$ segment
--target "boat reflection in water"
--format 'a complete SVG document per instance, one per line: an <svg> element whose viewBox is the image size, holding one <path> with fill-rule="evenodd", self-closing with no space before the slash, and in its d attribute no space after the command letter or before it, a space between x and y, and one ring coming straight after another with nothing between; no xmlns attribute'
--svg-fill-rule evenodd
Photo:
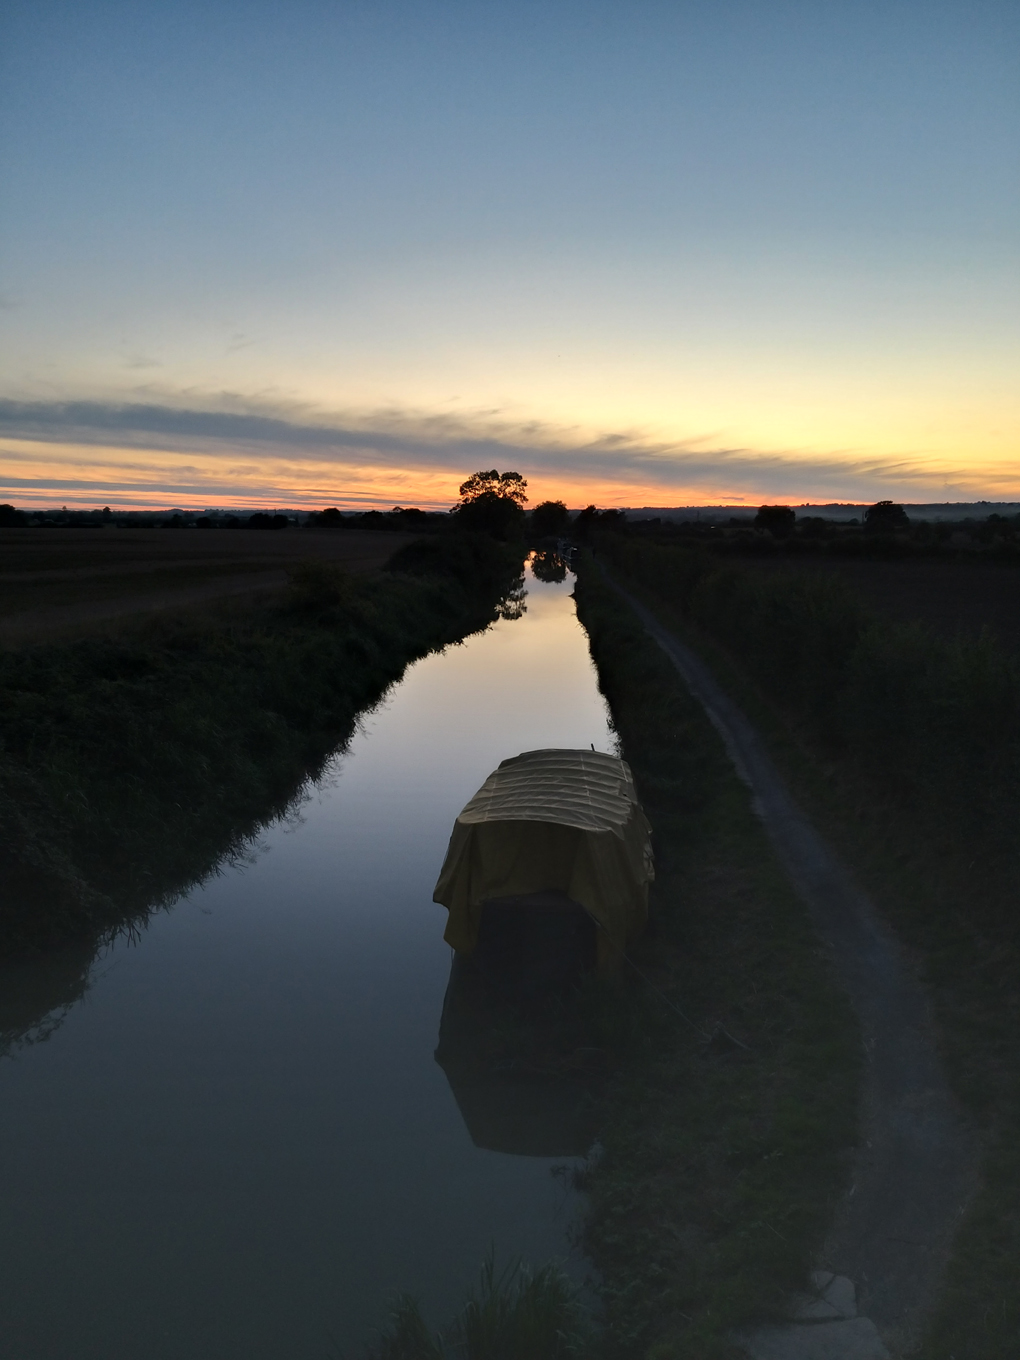
<svg viewBox="0 0 1020 1360"><path fill-rule="evenodd" d="M596 966L595 924L585 911L559 891L489 900L482 907L477 946L471 953L455 955L443 1008L436 1059L446 1076L474 1145L492 1151L539 1157L585 1157L597 1133L597 1096L605 1060L604 1051L587 1046L578 1013L578 990Z"/></svg>
<svg viewBox="0 0 1020 1360"><path fill-rule="evenodd" d="M612 973L646 920L648 885L653 876L649 826L639 805L630 769L619 757L592 750L549 748L525 752L502 762L457 817L434 897L450 911L444 938L457 951L446 996L436 1057L446 1074L477 1146L538 1156L585 1156L594 1138L594 1089L602 1055L586 1041L581 1001L585 975Z"/></svg>

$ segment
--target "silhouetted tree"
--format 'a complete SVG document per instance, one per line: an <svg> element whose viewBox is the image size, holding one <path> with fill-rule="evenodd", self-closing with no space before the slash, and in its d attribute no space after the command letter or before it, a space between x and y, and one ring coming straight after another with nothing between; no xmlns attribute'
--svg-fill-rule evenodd
<svg viewBox="0 0 1020 1360"><path fill-rule="evenodd" d="M501 474L495 469L488 471L474 473L460 486L459 493L463 503L472 501L490 493L509 500L521 506L527 501L526 489L527 481L516 471L508 471Z"/></svg>
<svg viewBox="0 0 1020 1360"><path fill-rule="evenodd" d="M796 522L796 514L792 507L780 505L769 506L762 505L756 515L754 521L754 527L765 530L776 538L787 538L793 533Z"/></svg>
<svg viewBox="0 0 1020 1360"><path fill-rule="evenodd" d="M394 521L393 528L405 530L420 530L428 526L429 518L427 512L415 507L403 507L395 506L389 517Z"/></svg>
<svg viewBox="0 0 1020 1360"><path fill-rule="evenodd" d="M532 536L536 538L560 536L570 528L570 518L568 510L564 502L557 500L541 502L532 512L530 526Z"/></svg>
<svg viewBox="0 0 1020 1360"><path fill-rule="evenodd" d="M885 533L909 527L910 521L903 507L888 500L881 500L864 511L864 527L867 532L876 533Z"/></svg>
<svg viewBox="0 0 1020 1360"><path fill-rule="evenodd" d="M518 537L522 531L524 519L523 504L527 501L526 490L527 482L518 472L510 471L500 474L496 469L474 473L459 488L461 503L455 510L457 527L485 533L502 540Z"/></svg>
<svg viewBox="0 0 1020 1360"><path fill-rule="evenodd" d="M286 528L288 523L287 517L279 514L273 516L263 512L256 512L247 519L247 527L251 529L270 530L281 530Z"/></svg>
<svg viewBox="0 0 1020 1360"><path fill-rule="evenodd" d="M24 513L18 510L11 504L0 504L0 527L19 527L23 526L27 523L27 519Z"/></svg>
<svg viewBox="0 0 1020 1360"><path fill-rule="evenodd" d="M618 509L608 509L600 512L594 505L588 505L577 515L573 526L575 534L582 539L587 539L590 532L594 527L613 530L622 528L626 521L626 513Z"/></svg>

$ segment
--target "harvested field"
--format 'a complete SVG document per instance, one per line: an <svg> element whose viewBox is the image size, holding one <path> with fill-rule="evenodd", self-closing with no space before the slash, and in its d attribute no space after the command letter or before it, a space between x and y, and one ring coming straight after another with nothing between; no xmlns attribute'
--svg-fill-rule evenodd
<svg viewBox="0 0 1020 1360"><path fill-rule="evenodd" d="M277 589L285 584L287 568L307 559L329 560L347 571L361 573L379 569L412 535L382 532L313 530L214 530L17 528L0 531L0 645L16 646L86 634L122 620L159 610L191 607L227 596Z"/></svg>
<svg viewBox="0 0 1020 1360"><path fill-rule="evenodd" d="M1004 647L1020 653L1020 568L1013 564L958 560L860 560L831 556L792 557L778 556L771 558L740 558L742 569L834 576L853 588L875 610L900 622L922 622L945 636L975 639L985 627Z"/></svg>

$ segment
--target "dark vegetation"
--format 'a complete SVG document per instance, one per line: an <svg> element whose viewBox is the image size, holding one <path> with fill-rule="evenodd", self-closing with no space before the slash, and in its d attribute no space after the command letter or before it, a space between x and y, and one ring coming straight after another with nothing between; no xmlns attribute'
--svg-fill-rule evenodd
<svg viewBox="0 0 1020 1360"><path fill-rule="evenodd" d="M796 524L796 514L793 508L785 505L769 506L763 505L757 513L753 523L755 528L765 530L775 538L782 539L788 538L793 534Z"/></svg>
<svg viewBox="0 0 1020 1360"><path fill-rule="evenodd" d="M177 509L166 511L112 511L109 506L99 510L19 510L7 503L0 506L0 528L27 527L63 528L136 528L155 527L186 530L236 530L240 529L279 530L301 528L334 528L384 530L390 532L438 532L447 523L448 515L414 508L394 507L391 511L341 512L336 506L319 511L258 511L249 514L235 511L200 511Z"/></svg>
<svg viewBox="0 0 1020 1360"><path fill-rule="evenodd" d="M603 691L654 831L657 876L652 895L652 926L614 988L593 989L588 1001L593 1036L612 1056L603 1112L604 1155L584 1177L592 1205L584 1242L601 1275L606 1312L606 1354L613 1357L689 1357L698 1360L739 1354L728 1338L733 1327L781 1314L790 1291L803 1288L845 1182L855 1133L858 1055L856 1026L824 956L712 727L667 660L596 571L582 559L576 595Z"/></svg>
<svg viewBox="0 0 1020 1360"><path fill-rule="evenodd" d="M527 481L518 472L508 471L501 474L495 469L474 473L459 487L460 503L452 512L459 527L472 531L485 533L503 541L523 538Z"/></svg>
<svg viewBox="0 0 1020 1360"><path fill-rule="evenodd" d="M519 608L521 552L481 536L453 535L406 546L379 576L350 577L322 560L291 568L291 585L279 598L229 610L161 618L116 637L0 654L0 949L10 952L113 931L168 902L245 843L263 822L282 811L351 731L356 715L400 675L408 661L487 625L501 608Z"/></svg>
<svg viewBox="0 0 1020 1360"><path fill-rule="evenodd" d="M625 529L629 537L665 544L695 546L728 556L788 560L803 558L836 558L880 560L921 560L930 559L971 560L977 557L1004 562L1020 562L1020 515L1006 516L994 513L979 517L910 520L902 506L883 500L846 520L817 515L800 515L790 506L761 506L755 515L737 516L707 512L694 519L645 518L628 520L620 511L597 511L592 506L578 516L574 524L583 538L585 526L581 516L594 515L590 526L603 531Z"/></svg>
<svg viewBox="0 0 1020 1360"><path fill-rule="evenodd" d="M591 1356L592 1327L573 1286L559 1268L551 1264L534 1271L518 1262L497 1275L491 1256L482 1267L479 1291L472 1291L461 1313L438 1333L430 1332L414 1299L401 1295L393 1310L391 1327L369 1351L369 1360L561 1360Z"/></svg>
<svg viewBox="0 0 1020 1360"><path fill-rule="evenodd" d="M444 513L430 513L417 508L406 508L397 506L387 513L374 510L357 513L344 513L334 506L308 515L303 525L308 528L361 529L411 532L417 534L439 532L448 526L448 516Z"/></svg>
<svg viewBox="0 0 1020 1360"><path fill-rule="evenodd" d="M881 617L834 577L752 571L728 554L604 534L598 554L654 607L667 625L701 649L766 735L798 794L855 867L892 923L918 954L937 1008L943 1048L958 1095L987 1132L982 1187L960 1231L942 1303L922 1353L933 1360L1016 1356L1020 1326L1020 984L1020 662L987 635L970 640Z"/></svg>
<svg viewBox="0 0 1020 1360"><path fill-rule="evenodd" d="M531 513L529 527L529 534L533 541L547 538L554 538L569 534L571 526L571 516L564 502L558 500L543 502L536 506Z"/></svg>

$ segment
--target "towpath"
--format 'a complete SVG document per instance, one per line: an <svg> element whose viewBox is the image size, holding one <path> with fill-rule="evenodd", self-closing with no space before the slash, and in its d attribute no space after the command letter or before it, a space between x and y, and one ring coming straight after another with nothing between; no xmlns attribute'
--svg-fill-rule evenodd
<svg viewBox="0 0 1020 1360"><path fill-rule="evenodd" d="M851 875L793 800L752 724L721 688L702 659L670 633L638 599L610 580L668 657L719 732L739 776L751 789L755 808L790 879L832 955L837 972L851 998L861 1026L866 1056L863 1096L863 1130L852 1185L826 1243L819 1269L844 1278L846 1306L826 1308L824 1299L793 1301L790 1325L763 1329L740 1338L754 1360L880 1360L912 1350L938 1289L954 1231L974 1186L977 1141L956 1107L938 1056L928 1000L903 950ZM815 1275L816 1296L828 1274Z"/></svg>

